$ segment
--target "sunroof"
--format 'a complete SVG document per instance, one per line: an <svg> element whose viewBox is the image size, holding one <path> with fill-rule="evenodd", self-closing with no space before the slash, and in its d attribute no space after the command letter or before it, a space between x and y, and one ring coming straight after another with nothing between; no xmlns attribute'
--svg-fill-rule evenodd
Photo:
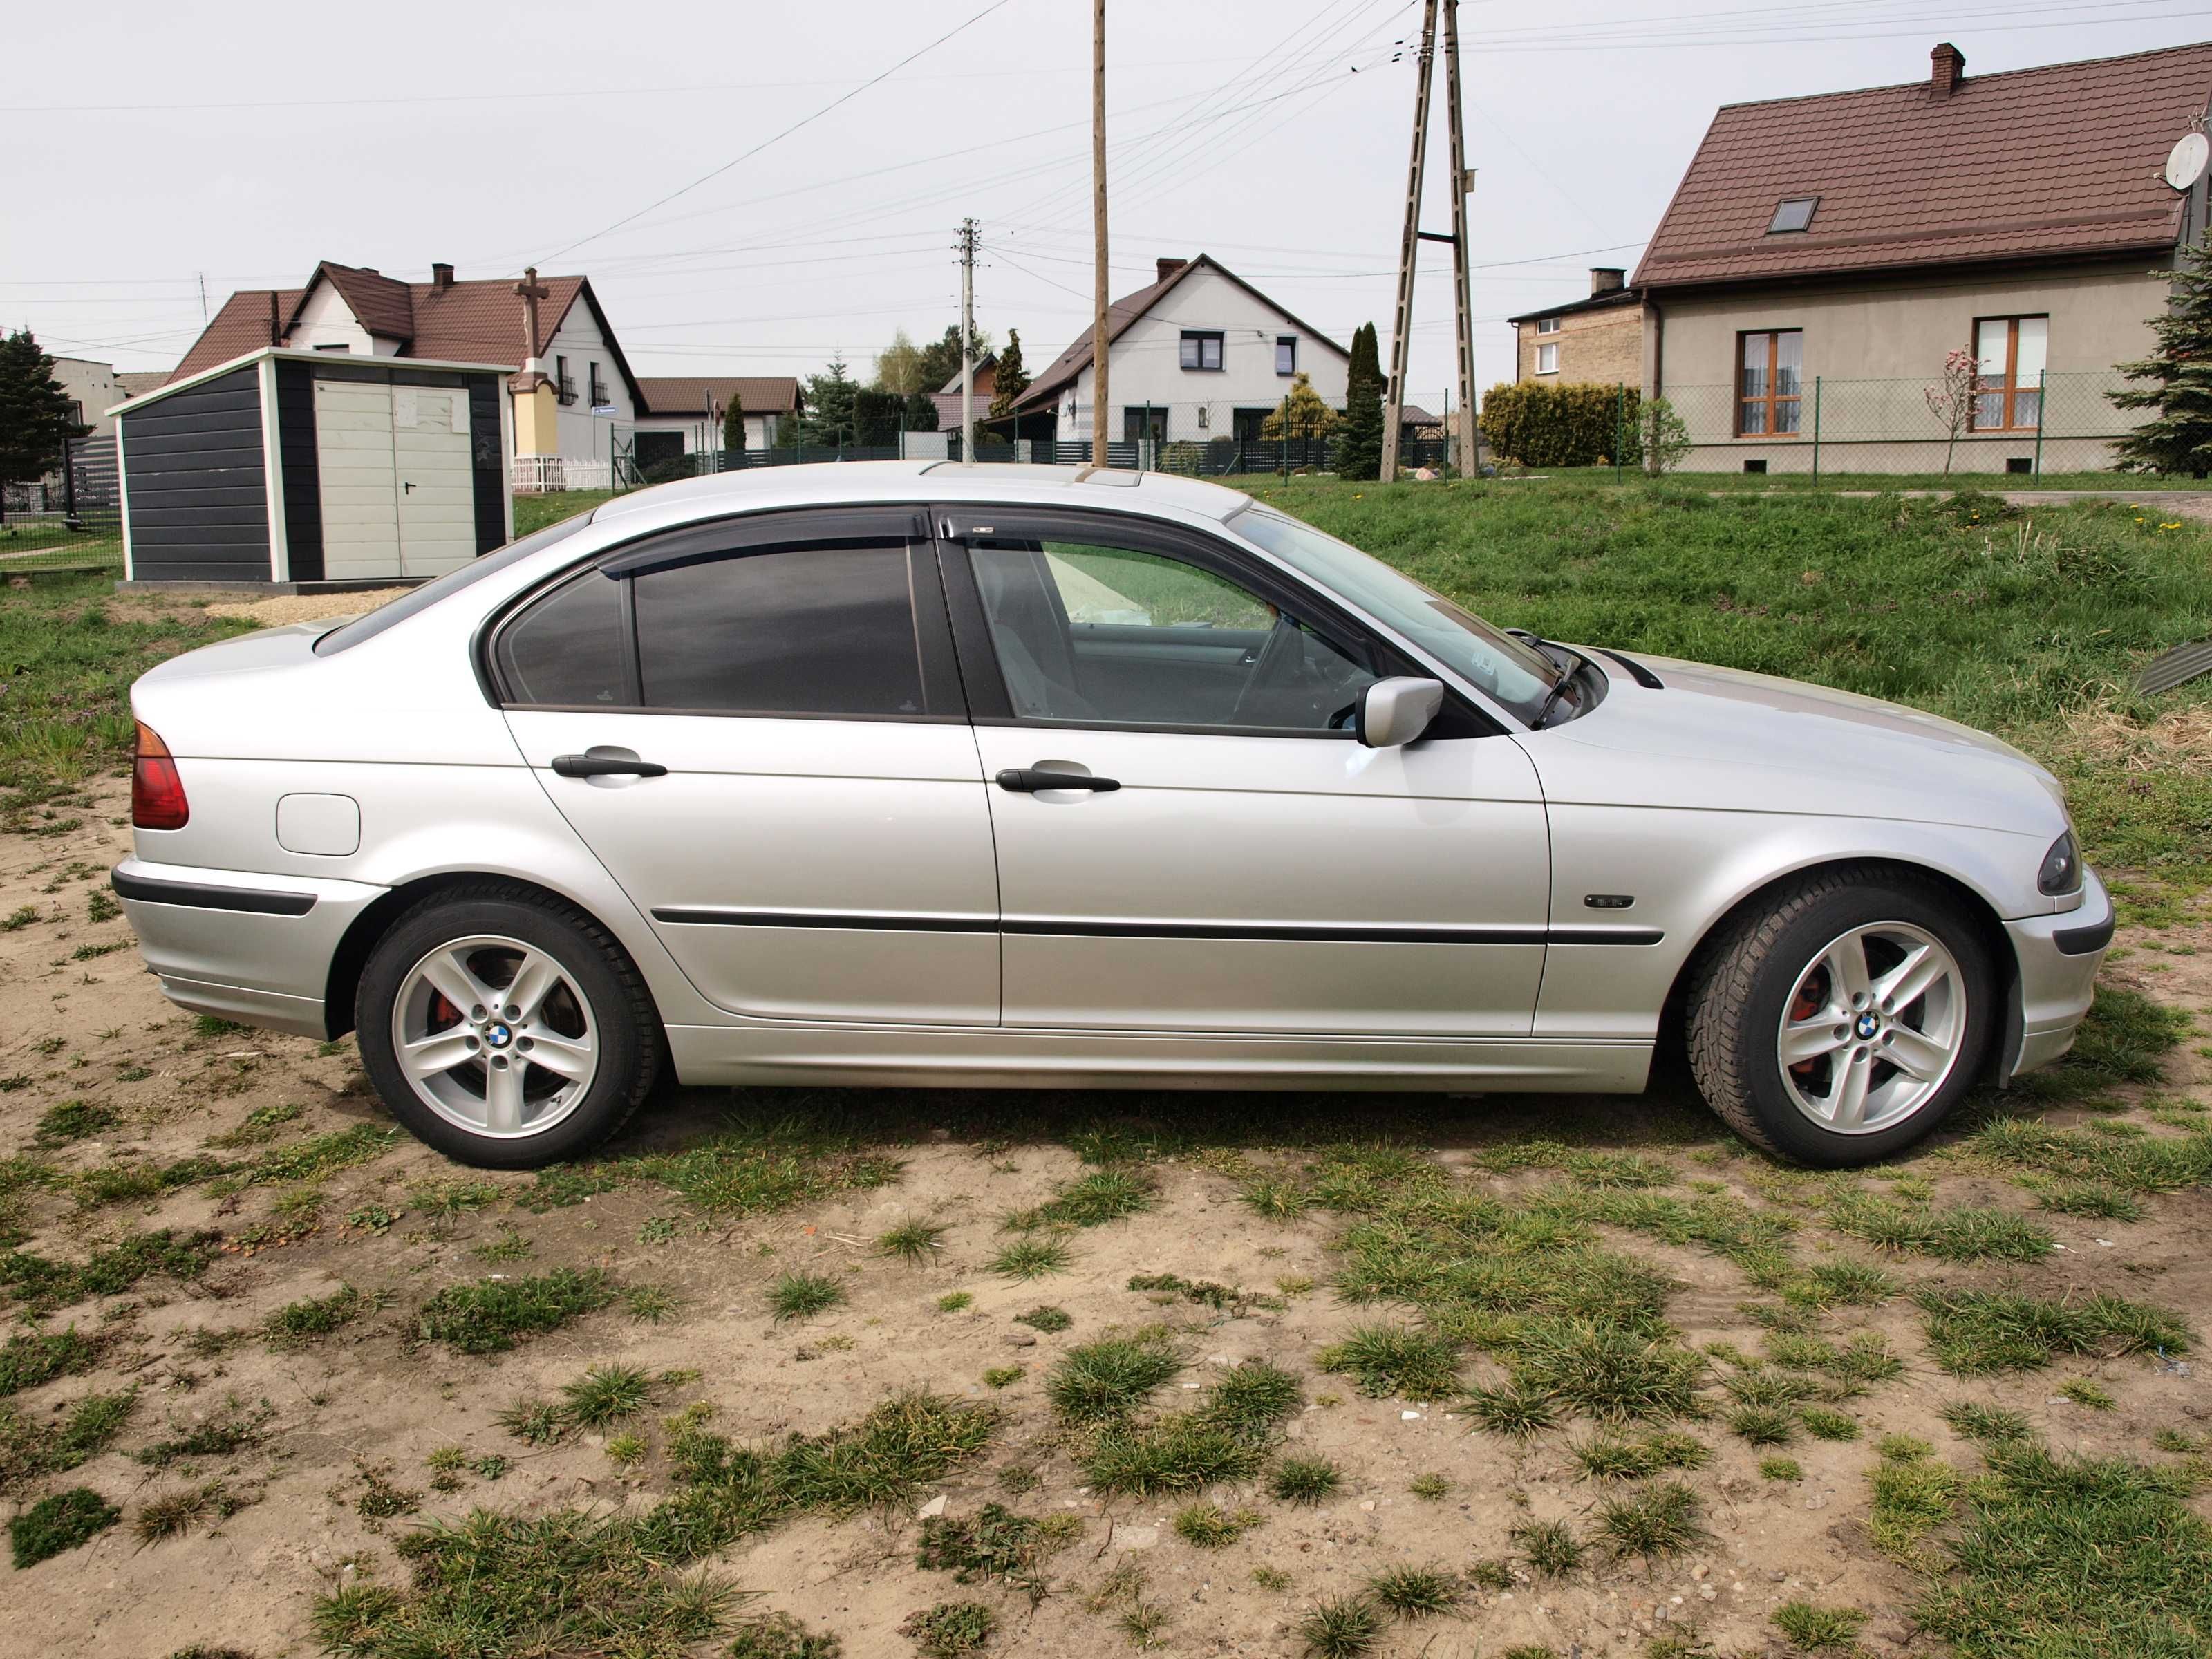
<svg viewBox="0 0 2212 1659"><path fill-rule="evenodd" d="M1808 228L1819 199L1816 196L1784 198L1779 204L1770 223L1769 234L1804 231Z"/></svg>

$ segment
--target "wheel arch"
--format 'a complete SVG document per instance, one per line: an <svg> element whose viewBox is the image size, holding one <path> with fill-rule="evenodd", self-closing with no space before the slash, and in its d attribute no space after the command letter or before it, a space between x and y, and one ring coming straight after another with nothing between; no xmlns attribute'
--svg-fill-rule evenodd
<svg viewBox="0 0 2212 1659"><path fill-rule="evenodd" d="M1877 877L1892 872L1929 882L1943 890L1984 945L1999 988L2000 1020L1996 1037L1983 1057L1980 1083L2000 1085L2008 1079L2022 1035L2018 959L1996 906L1970 884L1936 866L1911 859L1890 855L1858 855L1823 858L1777 874L1736 898L1708 922L1678 969L1662 1008L1659 1048L1671 1060L1682 1056L1687 1020L1687 992L1707 954L1747 916L1758 913L1783 891L1812 878L1848 871Z"/></svg>

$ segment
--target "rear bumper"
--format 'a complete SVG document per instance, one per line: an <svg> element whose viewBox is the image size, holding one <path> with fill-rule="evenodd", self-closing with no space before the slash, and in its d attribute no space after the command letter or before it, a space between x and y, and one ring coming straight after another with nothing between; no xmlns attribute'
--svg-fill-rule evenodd
<svg viewBox="0 0 2212 1659"><path fill-rule="evenodd" d="M2086 872L2082 904L2069 912L2014 920L2005 924L2017 957L2021 1001L2021 1041L2011 1074L2017 1075L2057 1061L2072 1048L2076 1030L2094 1000L2094 981L2113 935L2115 916L2110 896L2094 871Z"/></svg>
<svg viewBox="0 0 2212 1659"><path fill-rule="evenodd" d="M301 1035L328 1036L325 1000L332 958L352 921L387 889L365 884L156 864L132 857L116 867L112 880L149 970L158 976L164 994L187 1010Z"/></svg>

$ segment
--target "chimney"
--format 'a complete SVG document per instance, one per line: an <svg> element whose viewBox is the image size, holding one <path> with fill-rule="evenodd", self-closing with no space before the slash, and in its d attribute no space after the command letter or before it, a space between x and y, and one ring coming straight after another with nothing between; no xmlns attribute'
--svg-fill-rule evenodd
<svg viewBox="0 0 2212 1659"><path fill-rule="evenodd" d="M1156 260L1158 282L1164 282L1176 272L1188 264L1188 258L1160 258Z"/></svg>
<svg viewBox="0 0 2212 1659"><path fill-rule="evenodd" d="M1943 42L1936 46L1931 52L1931 97L1939 100L1948 97L1963 81L1966 59L1962 52L1952 43Z"/></svg>
<svg viewBox="0 0 2212 1659"><path fill-rule="evenodd" d="M434 263L432 266L432 285L434 291L441 293L450 289L454 280L454 266L447 263Z"/></svg>
<svg viewBox="0 0 2212 1659"><path fill-rule="evenodd" d="M1589 269L1590 293L1593 297L1607 293L1620 290L1625 285L1625 268L1613 267L1593 267Z"/></svg>

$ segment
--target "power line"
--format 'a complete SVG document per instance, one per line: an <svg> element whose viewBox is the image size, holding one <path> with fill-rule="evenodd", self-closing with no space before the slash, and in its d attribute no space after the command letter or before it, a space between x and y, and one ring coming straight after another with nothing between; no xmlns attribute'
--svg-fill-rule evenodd
<svg viewBox="0 0 2212 1659"><path fill-rule="evenodd" d="M638 219L714 179L825 116L890 77L898 70L961 33L1008 3L1010 0L990 0L990 3L949 32L931 41L860 84L705 174L611 223L547 255L541 263L548 263Z"/></svg>

